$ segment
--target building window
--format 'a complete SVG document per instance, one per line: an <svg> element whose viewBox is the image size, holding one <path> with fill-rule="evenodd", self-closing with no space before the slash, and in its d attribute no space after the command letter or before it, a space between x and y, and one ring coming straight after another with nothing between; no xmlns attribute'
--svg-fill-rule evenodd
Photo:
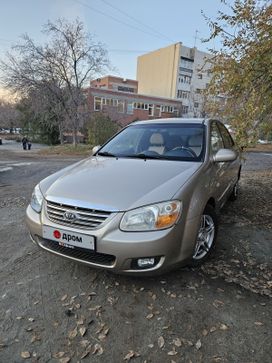
<svg viewBox="0 0 272 363"><path fill-rule="evenodd" d="M202 79L203 77L203 76L200 72L198 75L198 79Z"/></svg>
<svg viewBox="0 0 272 363"><path fill-rule="evenodd" d="M117 86L117 90L119 91L126 92L134 93L134 91L135 93L134 88L122 86Z"/></svg>
<svg viewBox="0 0 272 363"><path fill-rule="evenodd" d="M149 116L153 116L154 114L154 104L149 104L148 112Z"/></svg>
<svg viewBox="0 0 272 363"><path fill-rule="evenodd" d="M94 97L94 110L97 111L101 111L102 109L102 98L100 97Z"/></svg>
<svg viewBox="0 0 272 363"><path fill-rule="evenodd" d="M198 88L196 90L196 94L201 94L202 90Z"/></svg>
<svg viewBox="0 0 272 363"><path fill-rule="evenodd" d="M180 83L192 84L191 83L191 78L193 77L186 75L180 75L179 80L180 78Z"/></svg>
<svg viewBox="0 0 272 363"><path fill-rule="evenodd" d="M133 114L133 103L132 102L128 102L127 105L127 114Z"/></svg>
<svg viewBox="0 0 272 363"><path fill-rule="evenodd" d="M117 99L113 99L113 106L117 107L118 105L118 100Z"/></svg>
<svg viewBox="0 0 272 363"><path fill-rule="evenodd" d="M184 106L184 104L181 109L183 115L184 114L188 114L188 106Z"/></svg>
<svg viewBox="0 0 272 363"><path fill-rule="evenodd" d="M124 101L122 101L118 100L118 104L117 109L118 113L124 113Z"/></svg>
<svg viewBox="0 0 272 363"><path fill-rule="evenodd" d="M181 58L180 65L182 68L186 68L190 70L194 67L193 66L194 61L190 59L182 57Z"/></svg>
<svg viewBox="0 0 272 363"><path fill-rule="evenodd" d="M199 107L199 103L198 102L194 102L194 107L197 108Z"/></svg>
<svg viewBox="0 0 272 363"><path fill-rule="evenodd" d="M177 98L179 98L188 99L189 97L189 93L191 92L180 90L178 90L177 94Z"/></svg>

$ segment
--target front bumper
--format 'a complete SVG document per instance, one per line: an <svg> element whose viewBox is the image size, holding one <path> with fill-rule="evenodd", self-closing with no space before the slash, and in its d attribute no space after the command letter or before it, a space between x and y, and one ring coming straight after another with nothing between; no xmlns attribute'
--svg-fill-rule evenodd
<svg viewBox="0 0 272 363"><path fill-rule="evenodd" d="M29 205L26 212L26 222L29 229L32 241L43 249L60 256L68 258L88 265L94 267L107 269L119 273L150 274L158 272L161 273L169 269L171 266L184 263L192 256L194 245L199 224L199 217L186 221L182 217L177 225L169 229L157 231L139 232L124 232L119 229L122 213L117 213L103 226L97 229L91 230L86 230L73 228L52 222L47 218L44 208L41 214L36 213ZM82 251L68 249L60 247L58 243L49 240L45 240L42 235L42 226L44 225L64 229L70 232L87 234L95 237L96 241L96 252L86 250ZM156 265L152 267L143 269L135 268L135 260L141 258L152 258L156 256Z"/></svg>

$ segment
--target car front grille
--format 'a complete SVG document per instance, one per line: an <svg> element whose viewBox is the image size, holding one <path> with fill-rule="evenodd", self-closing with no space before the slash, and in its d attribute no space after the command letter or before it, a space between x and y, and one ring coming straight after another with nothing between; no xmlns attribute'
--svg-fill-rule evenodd
<svg viewBox="0 0 272 363"><path fill-rule="evenodd" d="M46 210L48 218L52 221L56 223L73 227L84 229L94 229L98 227L110 217L111 212L99 210L91 209L84 208L50 201L47 200L46 205ZM72 220L69 220L63 215L67 212L72 213L76 215L76 218Z"/></svg>
<svg viewBox="0 0 272 363"><path fill-rule="evenodd" d="M83 248L76 247L72 248L61 246L56 242L46 239L39 237L39 244L49 250L53 252L57 252L64 256L71 257L75 258L84 262L88 262L96 264L103 266L112 266L116 259L114 255L105 254L96 252Z"/></svg>

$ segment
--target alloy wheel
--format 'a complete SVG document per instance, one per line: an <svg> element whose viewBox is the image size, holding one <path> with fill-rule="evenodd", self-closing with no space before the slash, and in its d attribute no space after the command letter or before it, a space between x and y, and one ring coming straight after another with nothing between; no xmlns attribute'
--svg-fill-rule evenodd
<svg viewBox="0 0 272 363"><path fill-rule="evenodd" d="M203 214L201 218L201 222L200 227L198 233L193 259L198 260L199 260L205 257L210 250L212 246L215 236L215 224L213 218L208 214Z"/></svg>

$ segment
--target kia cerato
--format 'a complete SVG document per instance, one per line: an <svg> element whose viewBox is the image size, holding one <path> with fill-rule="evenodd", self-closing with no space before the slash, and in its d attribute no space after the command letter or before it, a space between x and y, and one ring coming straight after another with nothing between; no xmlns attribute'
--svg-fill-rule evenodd
<svg viewBox="0 0 272 363"><path fill-rule="evenodd" d="M220 210L227 200L236 198L241 168L240 153L228 131L220 121L208 119L181 119L176 118L134 122L123 129L102 146L94 148L92 156L45 178L34 188L26 219L32 241L46 251L95 267L103 268L120 273L161 273L173 267L190 263L197 264L205 260L211 252L215 244L218 224L217 217Z"/></svg>

